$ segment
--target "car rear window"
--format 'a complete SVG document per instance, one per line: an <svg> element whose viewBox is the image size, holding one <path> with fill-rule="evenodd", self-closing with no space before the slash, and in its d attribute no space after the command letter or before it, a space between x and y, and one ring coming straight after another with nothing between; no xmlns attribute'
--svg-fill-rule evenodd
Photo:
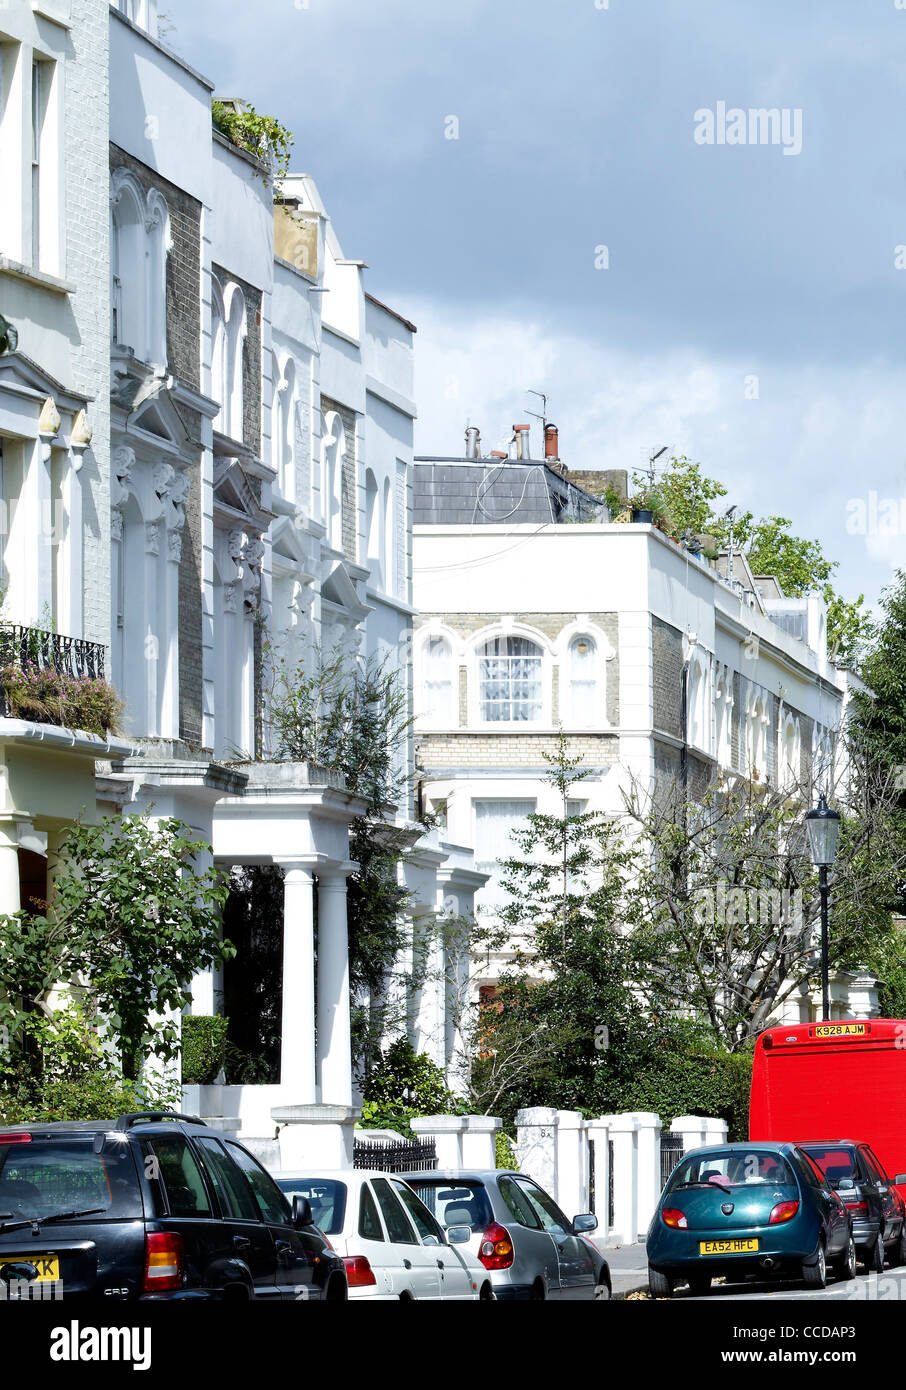
<svg viewBox="0 0 906 1390"><path fill-rule="evenodd" d="M454 1226L468 1225L473 1232L483 1232L493 1219L489 1198L483 1185L476 1182L453 1182L446 1180L414 1177L408 1182L419 1198L445 1229Z"/></svg>
<svg viewBox="0 0 906 1390"><path fill-rule="evenodd" d="M855 1182L859 1180L859 1174L857 1170L856 1156L852 1150L844 1147L834 1147L802 1145L803 1151L811 1158L832 1188L837 1188L841 1180Z"/></svg>
<svg viewBox="0 0 906 1390"><path fill-rule="evenodd" d="M667 1192L687 1187L715 1186L726 1189L755 1185L796 1186L796 1178L782 1154L753 1148L731 1152L723 1151L691 1155L680 1164L668 1184Z"/></svg>
<svg viewBox="0 0 906 1390"><path fill-rule="evenodd" d="M89 1220L143 1217L143 1207L139 1182L131 1145L126 1141L108 1140L100 1154L94 1153L94 1134L56 1138L33 1135L28 1142L0 1143L0 1210L8 1219L43 1218L60 1213L90 1209L96 1213Z"/></svg>
<svg viewBox="0 0 906 1390"><path fill-rule="evenodd" d="M347 1197L346 1183L332 1179L308 1178L278 1178L276 1183L291 1202L294 1196L299 1195L307 1198L311 1207L313 1223L326 1235L339 1234L343 1229Z"/></svg>

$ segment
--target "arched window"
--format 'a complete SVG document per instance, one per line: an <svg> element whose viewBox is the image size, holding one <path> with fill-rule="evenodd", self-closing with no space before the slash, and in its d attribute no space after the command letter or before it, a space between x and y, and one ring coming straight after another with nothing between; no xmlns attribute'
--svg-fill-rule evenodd
<svg viewBox="0 0 906 1390"><path fill-rule="evenodd" d="M575 726L591 726L602 721L600 694L599 667L597 645L592 637L585 635L576 635L570 642L568 656L569 697L568 702L569 718Z"/></svg>
<svg viewBox="0 0 906 1390"><path fill-rule="evenodd" d="M150 365L165 366L167 358L166 341L166 267L170 244L169 212L166 201L156 188L146 192L129 172L121 168L113 172L111 194L111 272L112 337L115 344L129 348L137 359Z"/></svg>
<svg viewBox="0 0 906 1390"><path fill-rule="evenodd" d="M292 357L284 358L282 365L276 354L272 353L273 400L272 415L273 461L277 471L279 489L285 500L293 501L295 496L294 456L295 379L295 363Z"/></svg>
<svg viewBox="0 0 906 1390"><path fill-rule="evenodd" d="M216 277L212 277L212 382L211 389L213 399L219 403L220 409L214 421L214 428L221 433L225 433L227 377L227 359L225 313L222 289Z"/></svg>
<svg viewBox="0 0 906 1390"><path fill-rule="evenodd" d="M485 642L479 650L479 687L480 719L484 722L528 722L540 720L542 713L542 655L540 647L522 636L497 636Z"/></svg>
<svg viewBox="0 0 906 1390"><path fill-rule="evenodd" d="M767 781L766 749L767 743L766 726L767 718L763 696L756 695L751 704L746 733L747 771L756 780Z"/></svg>
<svg viewBox="0 0 906 1390"><path fill-rule="evenodd" d="M383 528L381 524L381 513L377 483L373 471L369 468L366 472L366 555L373 585L379 588L384 588L384 571L382 551L383 541Z"/></svg>
<svg viewBox="0 0 906 1390"><path fill-rule="evenodd" d="M691 745L704 751L709 751L706 693L706 675L705 668L700 658L696 656L691 659L688 672L687 703L687 738Z"/></svg>
<svg viewBox="0 0 906 1390"><path fill-rule="evenodd" d="M451 646L448 640L440 635L429 635L422 645L424 703L423 719L436 727L451 727L455 724L454 711L453 662Z"/></svg>
<svg viewBox="0 0 906 1390"><path fill-rule="evenodd" d="M239 286L232 282L225 288L223 300L225 313L225 370L223 408L224 426L221 432L238 441L242 441L244 425L243 404L243 381L242 364L244 344L247 332L246 304L243 292Z"/></svg>
<svg viewBox="0 0 906 1390"><path fill-rule="evenodd" d="M322 439L322 474L323 518L327 531L328 544L335 550L342 550L342 467L345 450L345 431L339 414L330 410L324 418L324 435Z"/></svg>
<svg viewBox="0 0 906 1390"><path fill-rule="evenodd" d="M383 527L383 564L384 586L387 593L392 592L392 577L394 542L394 523L391 484L389 479L385 479L383 486L383 507L382 511Z"/></svg>
<svg viewBox="0 0 906 1390"><path fill-rule="evenodd" d="M781 739L779 783L782 789L789 791L794 789L797 785L799 780L799 741L798 730L795 720L788 715L784 723Z"/></svg>

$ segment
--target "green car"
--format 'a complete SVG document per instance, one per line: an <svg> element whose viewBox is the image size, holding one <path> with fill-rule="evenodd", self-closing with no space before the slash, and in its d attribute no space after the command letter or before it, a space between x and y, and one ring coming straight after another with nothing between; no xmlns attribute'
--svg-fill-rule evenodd
<svg viewBox="0 0 906 1390"><path fill-rule="evenodd" d="M830 1267L839 1279L851 1279L855 1273L856 1257L849 1212L812 1160L796 1144L738 1143L691 1150L676 1166L662 1193L647 1235L650 1292L656 1297L670 1297L676 1283L686 1282L694 1294L705 1293L716 1275L733 1282L746 1278L801 1277L809 1287L824 1288Z"/></svg>

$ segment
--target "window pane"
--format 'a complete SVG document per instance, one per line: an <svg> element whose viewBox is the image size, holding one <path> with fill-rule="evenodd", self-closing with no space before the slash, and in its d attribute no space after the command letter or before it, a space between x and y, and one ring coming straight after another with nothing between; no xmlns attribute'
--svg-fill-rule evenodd
<svg viewBox="0 0 906 1390"><path fill-rule="evenodd" d="M399 1201L386 1179L376 1177L373 1181L373 1187L388 1230L391 1242L412 1245L420 1243Z"/></svg>
<svg viewBox="0 0 906 1390"><path fill-rule="evenodd" d="M408 1186L400 1181L392 1180L392 1187L407 1211L423 1243L443 1244L443 1239L442 1233L431 1215Z"/></svg>
<svg viewBox="0 0 906 1390"><path fill-rule="evenodd" d="M157 1161L157 1177L166 1195L170 1213L176 1216L210 1216L211 1209L200 1168L182 1135L165 1136L161 1135L142 1141L142 1149L146 1156L153 1156Z"/></svg>
<svg viewBox="0 0 906 1390"><path fill-rule="evenodd" d="M445 1228L456 1225L467 1225L475 1233L483 1231L493 1219L492 1209L484 1187L477 1183L462 1182L451 1185L450 1180L434 1179L427 1175L424 1179L415 1177L410 1184L421 1201Z"/></svg>
<svg viewBox="0 0 906 1390"><path fill-rule="evenodd" d="M475 817L474 845L477 871L491 875L491 880L481 891L479 911L484 911L502 902L505 896L501 886L500 862L517 856L520 850L512 836L513 830L525 828L527 816L535 812L535 800L478 800L474 801Z"/></svg>
<svg viewBox="0 0 906 1390"><path fill-rule="evenodd" d="M499 1178L498 1183L498 1189L508 1210L516 1222L531 1229L540 1229L541 1222L525 1195L511 1178Z"/></svg>
<svg viewBox="0 0 906 1390"><path fill-rule="evenodd" d="M569 1222L565 1215L547 1194L541 1189L523 1179L518 1185L536 1213L543 1228L548 1231L558 1234L566 1234L569 1230Z"/></svg>
<svg viewBox="0 0 906 1390"><path fill-rule="evenodd" d="M202 1151L206 1167L224 1216L256 1221L260 1219L257 1204L246 1181L219 1141L213 1138L201 1138L197 1141Z"/></svg>
<svg viewBox="0 0 906 1390"><path fill-rule="evenodd" d="M376 1204L369 1188L366 1183L361 1189L358 1232L361 1238L383 1242L384 1236Z"/></svg>
<svg viewBox="0 0 906 1390"><path fill-rule="evenodd" d="M262 1215L266 1221L284 1225L291 1224L291 1209L288 1200L271 1177L250 1154L235 1143L229 1142L228 1147L230 1153L248 1180Z"/></svg>
<svg viewBox="0 0 906 1390"><path fill-rule="evenodd" d="M129 1145L108 1141L101 1155L93 1152L92 1135L47 1141L34 1134L31 1143L0 1145L0 1209L18 1219L45 1216L58 1212L101 1208L93 1220L122 1217L141 1217L142 1201L134 1157Z"/></svg>

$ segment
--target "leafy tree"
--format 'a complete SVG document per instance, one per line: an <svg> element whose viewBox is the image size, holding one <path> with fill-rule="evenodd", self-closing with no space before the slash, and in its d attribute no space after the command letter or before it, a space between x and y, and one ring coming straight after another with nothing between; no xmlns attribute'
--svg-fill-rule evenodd
<svg viewBox="0 0 906 1390"><path fill-rule="evenodd" d="M409 1127L411 1119L425 1115L456 1113L461 1107L461 1100L449 1091L443 1070L425 1053L417 1053L406 1038L400 1038L390 1045L375 1061L370 1070L363 1093L363 1109L362 1128L393 1128L407 1137L415 1137Z"/></svg>
<svg viewBox="0 0 906 1390"><path fill-rule="evenodd" d="M190 1003L190 982L198 971L231 955L233 947L221 938L221 908L227 891L218 870L198 870L196 856L209 849L180 821L170 818L153 823L146 817L104 818L99 824L71 826L61 843L59 869L46 915L13 914L0 917L0 1019L13 1049L33 1059L33 1068L40 1072L41 1019L52 1016L50 993L60 984L74 985L86 1005L86 1015L97 1020L102 1036L115 1042L122 1055L123 1075L135 1081L144 1057L153 1053L165 1061L179 1054L179 1022L165 1015Z"/></svg>
<svg viewBox="0 0 906 1390"><path fill-rule="evenodd" d="M896 570L894 582L883 593L881 603L883 618L876 629L875 638L863 664L862 674L870 689L870 694L857 694L855 698L860 733L875 757L889 766L906 768L906 570Z"/></svg>
<svg viewBox="0 0 906 1390"><path fill-rule="evenodd" d="M696 804L687 803L680 787L663 788L653 796L634 788L626 798L627 814L636 834L637 856L626 913L636 948L638 988L656 1004L706 1020L714 1038L731 1051L746 1047L768 1024L784 1002L817 985L821 961L815 948L819 897L804 830L803 807L809 800L806 789L773 789L740 778L734 785L713 784ZM896 946L890 914L891 893L904 872L906 850L884 776L850 749L850 782L832 879L829 954L831 969L865 968L875 956Z"/></svg>

